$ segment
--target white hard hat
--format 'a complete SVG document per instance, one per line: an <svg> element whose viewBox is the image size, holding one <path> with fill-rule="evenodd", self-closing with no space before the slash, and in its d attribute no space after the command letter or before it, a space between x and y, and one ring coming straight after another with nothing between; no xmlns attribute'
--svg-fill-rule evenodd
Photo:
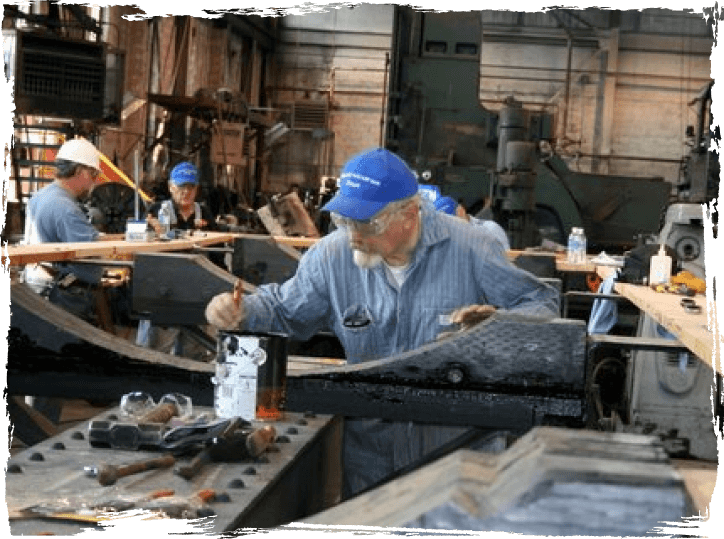
<svg viewBox="0 0 724 539"><path fill-rule="evenodd" d="M100 171L100 153L94 145L85 139L79 138L67 141L62 145L57 154L55 159L61 159L81 164L95 169Z"/></svg>

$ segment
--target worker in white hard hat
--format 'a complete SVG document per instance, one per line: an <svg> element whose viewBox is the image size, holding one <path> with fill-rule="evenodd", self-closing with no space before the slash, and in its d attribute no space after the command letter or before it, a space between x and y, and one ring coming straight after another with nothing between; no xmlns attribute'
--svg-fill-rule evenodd
<svg viewBox="0 0 724 539"><path fill-rule="evenodd" d="M92 226L78 202L88 194L100 175L100 154L96 147L87 140L78 138L67 141L60 148L55 158L56 179L33 195L26 207L24 244L33 244L56 242L83 242L96 240L100 232ZM103 274L103 268L98 266L61 264L26 265L23 279L33 290L48 297L54 302L61 304L75 314L87 319L92 317L93 302L86 298L89 286L98 284ZM65 295L65 302L60 296L60 283L64 283Z"/></svg>
<svg viewBox="0 0 724 539"><path fill-rule="evenodd" d="M56 179L34 194L26 206L24 244L33 244L56 242L84 242L97 240L100 232L94 228L80 206L79 201L85 197L96 183L100 175L100 153L94 145L85 139L73 139L63 143L55 158ZM26 264L23 276L25 283L36 292L46 297L53 303L89 322L95 322L97 315L96 305L104 292L100 286L104 271L103 266L57 263ZM52 421L57 422L62 408L62 400L52 397L35 396L28 400L33 407Z"/></svg>

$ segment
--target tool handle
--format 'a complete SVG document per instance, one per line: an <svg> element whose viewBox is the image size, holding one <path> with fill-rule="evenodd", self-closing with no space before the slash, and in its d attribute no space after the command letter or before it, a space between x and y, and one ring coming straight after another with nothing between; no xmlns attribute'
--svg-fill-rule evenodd
<svg viewBox="0 0 724 539"><path fill-rule="evenodd" d="M178 409L175 403L168 403L160 404L152 409L139 419L139 423L165 423L178 414Z"/></svg>
<svg viewBox="0 0 724 539"><path fill-rule="evenodd" d="M205 463L211 461L211 453L208 448L205 448L186 465L179 465L174 468L173 472L187 480L190 480L197 475Z"/></svg>
<svg viewBox="0 0 724 539"><path fill-rule="evenodd" d="M233 300L236 307L240 306L243 290L243 283L241 279L237 279L234 285L233 290Z"/></svg>
<svg viewBox="0 0 724 539"><path fill-rule="evenodd" d="M276 429L272 426L268 425L257 429L248 435L246 442L246 447L251 457L256 457L262 454L276 439Z"/></svg>
<svg viewBox="0 0 724 539"><path fill-rule="evenodd" d="M172 455L165 455L163 456L138 462L128 465L118 467L116 471L116 478L119 478L149 470L170 467L175 463L175 457Z"/></svg>

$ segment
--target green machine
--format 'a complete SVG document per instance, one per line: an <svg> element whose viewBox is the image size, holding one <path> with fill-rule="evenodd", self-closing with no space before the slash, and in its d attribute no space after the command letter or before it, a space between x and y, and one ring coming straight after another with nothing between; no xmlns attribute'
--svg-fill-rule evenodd
<svg viewBox="0 0 724 539"><path fill-rule="evenodd" d="M549 113L524 110L521 103L509 96L499 112L488 111L479 102L480 51L482 28L480 12L423 13L407 7L396 6L393 35L387 115L384 146L405 159L417 173L421 183L438 185L442 194L458 199L471 213L496 220L506 229L512 248L521 248L538 245L544 237L564 245L571 227L584 227L590 249L620 252L635 245L637 235L656 233L669 200L671 185L659 177L644 178L589 174L571 171L561 157L550 151L540 151L552 137L552 117Z"/></svg>

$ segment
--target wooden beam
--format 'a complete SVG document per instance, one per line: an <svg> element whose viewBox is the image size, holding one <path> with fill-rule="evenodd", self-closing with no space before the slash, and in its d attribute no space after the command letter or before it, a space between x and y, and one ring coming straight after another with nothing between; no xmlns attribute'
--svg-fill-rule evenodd
<svg viewBox="0 0 724 539"><path fill-rule="evenodd" d="M156 240L144 242L128 242L121 238L114 239L103 238L103 241L70 243L49 243L29 245L12 245L7 247L7 255L2 253L2 264L8 264L12 266L20 266L31 263L66 261L81 258L91 258L98 257L113 258L141 252L158 252L190 250L194 248L228 242L236 238L244 238L257 239L266 241L271 239L279 244L299 248L311 247L318 239L312 238L273 236L254 234L249 234L195 231L188 236L181 239L169 240Z"/></svg>

